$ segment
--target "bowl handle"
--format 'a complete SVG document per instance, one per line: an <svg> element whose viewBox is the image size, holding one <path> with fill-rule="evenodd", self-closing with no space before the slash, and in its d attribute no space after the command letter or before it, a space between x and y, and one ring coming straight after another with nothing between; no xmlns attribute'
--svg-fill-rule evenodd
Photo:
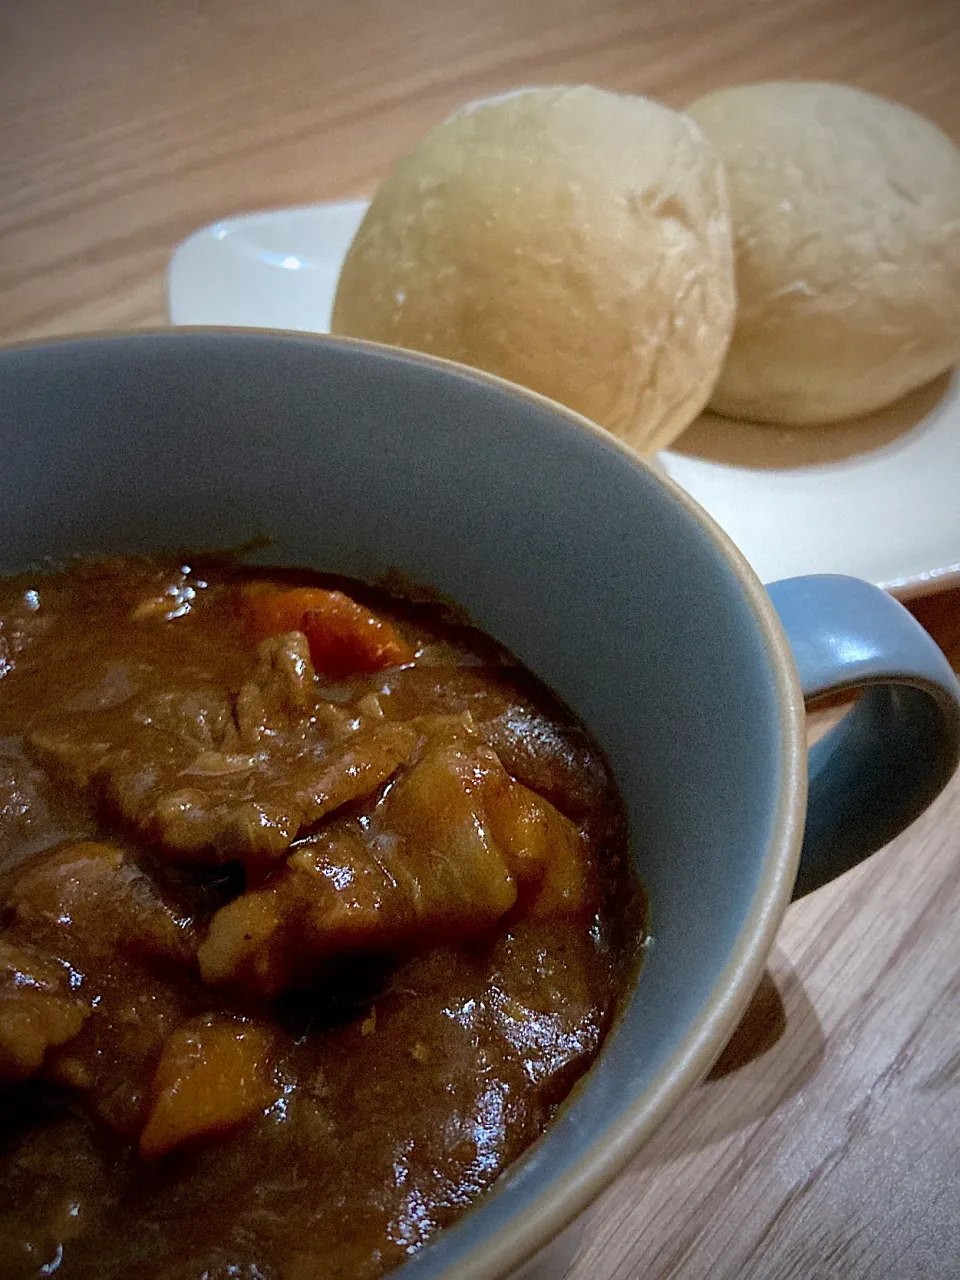
<svg viewBox="0 0 960 1280"><path fill-rule="evenodd" d="M807 818L795 896L807 894L857 864L906 828L945 787L960 759L960 684L940 648L905 608L879 588L846 576L819 575L782 580L767 587L791 645L807 704L827 695L863 687L862 697L840 722L810 749Z"/></svg>

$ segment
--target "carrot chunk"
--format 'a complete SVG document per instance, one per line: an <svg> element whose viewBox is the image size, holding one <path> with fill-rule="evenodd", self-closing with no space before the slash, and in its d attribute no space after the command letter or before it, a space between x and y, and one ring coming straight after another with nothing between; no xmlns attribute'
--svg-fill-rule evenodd
<svg viewBox="0 0 960 1280"><path fill-rule="evenodd" d="M341 592L312 587L279 589L262 584L253 584L244 589L244 605L249 627L256 641L293 630L306 634L314 667L328 677L338 678L357 673L378 671L412 661L414 654L392 625Z"/></svg>

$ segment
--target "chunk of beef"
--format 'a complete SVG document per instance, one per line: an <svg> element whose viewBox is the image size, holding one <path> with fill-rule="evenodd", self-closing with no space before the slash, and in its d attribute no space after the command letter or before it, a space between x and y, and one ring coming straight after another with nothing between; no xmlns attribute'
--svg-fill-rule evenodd
<svg viewBox="0 0 960 1280"><path fill-rule="evenodd" d="M84 1095L86 1105L102 1124L124 1138L134 1139L141 1129L150 1104L152 1081L162 1047L175 1028L198 1008L197 994L187 981L176 985L166 976L158 976L119 956L110 962L91 963L85 973L82 990L94 1007L76 1036L61 1047L47 1052L43 1075Z"/></svg>
<svg viewBox="0 0 960 1280"><path fill-rule="evenodd" d="M263 638L257 649L257 665L252 678L243 685L237 698L237 719L242 744L249 749L255 748L267 734L288 729L291 721L302 722L314 711L317 703L315 692L316 679L307 639L301 632L294 631Z"/></svg>
<svg viewBox="0 0 960 1280"><path fill-rule="evenodd" d="M0 875L4 878L19 864L40 851L71 838L81 838L94 829L94 816L89 805L82 798L55 787L50 777L27 754L19 735L0 739Z"/></svg>
<svg viewBox="0 0 960 1280"><path fill-rule="evenodd" d="M550 915L582 912L590 892L579 831L554 808L511 780L494 753L461 725L455 733L446 720L440 728L367 817L338 823L296 849L283 869L264 886L241 896L215 914L199 955L202 976L207 983L232 982L271 996L316 974L318 963L340 953L388 951L468 938L489 930L516 904L519 891L529 898L535 911Z"/></svg>
<svg viewBox="0 0 960 1280"><path fill-rule="evenodd" d="M304 636L294 633L268 638L258 647L256 669L234 699L213 688L182 689L126 703L122 708L77 715L53 729L45 727L32 734L33 747L57 762L76 786L93 788L124 822L175 859L217 863L240 859L257 875L283 855L293 840L336 809L375 793L414 749L419 735L407 726L355 717L317 698L315 678Z"/></svg>
<svg viewBox="0 0 960 1280"><path fill-rule="evenodd" d="M166 902L153 880L125 851L107 844L69 844L32 858L6 893L10 922L7 936L21 947L24 937L45 947L79 983L86 1014L71 1036L50 1044L42 1062L44 1076L84 1093L98 1118L120 1134L131 1135L138 1131L145 1098L162 1043L191 1008L196 937L193 922Z"/></svg>
<svg viewBox="0 0 960 1280"><path fill-rule="evenodd" d="M284 854L294 839L337 809L375 793L411 753L417 742L417 733L405 725L376 725L333 744L321 743L286 751L280 746L250 759L247 769L232 768L219 775L199 772L199 765L181 772L179 787L150 796L150 810L141 809L139 828L171 854L207 861L241 860L255 873Z"/></svg>
<svg viewBox="0 0 960 1280"><path fill-rule="evenodd" d="M191 922L163 900L153 880L121 849L108 844L85 842L65 845L38 856L25 865L8 894L7 905L12 911L15 928L54 947L58 955L65 954L80 964L88 958L111 957L118 952L136 960L169 960L182 967L191 964L197 943Z"/></svg>
<svg viewBox="0 0 960 1280"><path fill-rule="evenodd" d="M588 814L618 811L606 768L584 729L558 704L545 700L541 691L535 695L523 677L511 668L481 668L418 665L384 676L378 699L387 719L406 719L415 714L455 715L469 712L480 736L494 749L511 776L548 800L565 815L580 823Z"/></svg>
<svg viewBox="0 0 960 1280"><path fill-rule="evenodd" d="M16 944L0 937L0 1082L26 1079L38 1071L48 1050L71 1040L80 1030L90 1010L88 1002L71 988L69 968L25 943Z"/></svg>
<svg viewBox="0 0 960 1280"><path fill-rule="evenodd" d="M29 734L29 744L41 759L57 766L65 780L78 789L96 788L139 756L144 762L144 773L152 779L176 771L205 751L237 749L239 745L230 696L214 686L194 684L126 700L120 706L92 707L58 715L55 722L38 724Z"/></svg>
<svg viewBox="0 0 960 1280"><path fill-rule="evenodd" d="M582 727L555 714L547 715L525 697L515 697L498 713L478 721L478 731L495 752L512 775L575 822L609 818L613 826L619 817L619 803L610 782L605 765Z"/></svg>

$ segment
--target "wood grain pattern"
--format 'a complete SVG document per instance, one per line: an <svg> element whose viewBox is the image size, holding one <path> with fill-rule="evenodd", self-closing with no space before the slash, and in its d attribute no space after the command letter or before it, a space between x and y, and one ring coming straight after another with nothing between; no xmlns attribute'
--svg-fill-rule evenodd
<svg viewBox="0 0 960 1280"><path fill-rule="evenodd" d="M369 192L402 150L462 100L530 82L578 81L653 94L674 105L738 80L785 77L843 80L901 100L960 138L960 15L955 0L532 0L39 0L11 1L0 7L0 340L165 322L164 272L171 249L191 230L223 214ZM960 779L922 820L869 863L791 909L758 997L717 1069L595 1208L583 1249L566 1280L790 1280L794 1277L895 1280L960 1276ZM960 667L960 590L918 602L915 610Z"/></svg>

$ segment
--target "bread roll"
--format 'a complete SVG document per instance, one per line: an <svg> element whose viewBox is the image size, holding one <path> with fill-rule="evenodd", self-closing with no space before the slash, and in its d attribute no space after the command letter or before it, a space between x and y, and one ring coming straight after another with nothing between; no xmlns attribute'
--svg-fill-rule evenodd
<svg viewBox="0 0 960 1280"><path fill-rule="evenodd" d="M547 87L513 93L468 107L437 127L398 165L377 192L344 262L333 310L332 331L426 351L496 373L559 401L603 425L642 451L671 442L700 411L709 396L732 330L734 304L731 233L722 167L692 120L653 101L584 87Z"/></svg>
<svg viewBox="0 0 960 1280"><path fill-rule="evenodd" d="M727 166L734 229L739 310L733 341L710 406L720 413L787 424L823 423L860 414L889 403L960 361L960 150L931 123L899 105L843 85L813 83L766 83L723 90L698 100L688 109L712 141Z"/></svg>

